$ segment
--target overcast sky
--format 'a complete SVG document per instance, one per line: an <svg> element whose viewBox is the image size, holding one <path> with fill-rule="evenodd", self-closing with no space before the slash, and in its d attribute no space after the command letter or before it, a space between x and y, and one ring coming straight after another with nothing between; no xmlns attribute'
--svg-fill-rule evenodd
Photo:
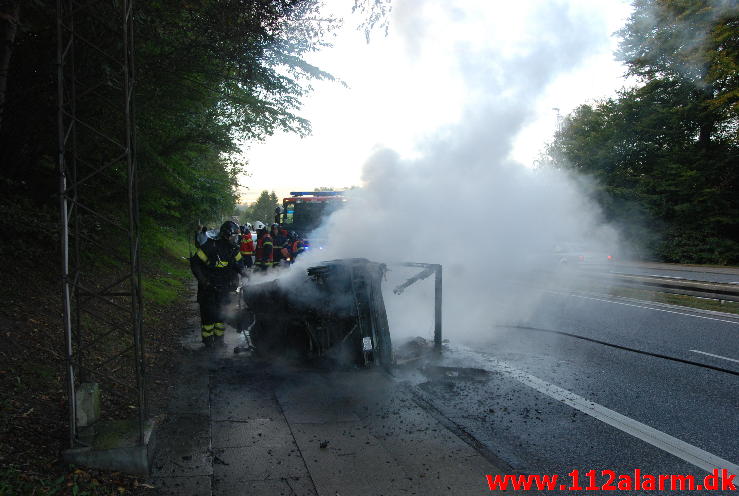
<svg viewBox="0 0 739 496"><path fill-rule="evenodd" d="M314 92L305 100L301 115L311 121L313 134L305 138L279 133L260 143L251 143L244 150L250 176L242 179L244 200L253 202L261 190L275 190L280 198L290 191L309 190L323 186L338 188L361 184L362 167L370 154L379 147L392 148L403 156L412 157L423 150L425 140L462 118L463 107L474 104L475 93L465 86L466 61L455 59L455 46L494 48L507 57L514 57L530 43L531 29L521 29L521 24L532 18L531 11L556 2L552 0L521 0L517 2L501 2L489 0L395 0L388 36L376 31L368 45L358 25L362 19L351 15L352 0L333 0L327 2L334 15L345 18L344 26L337 32L334 46L312 55L308 60L346 82L348 87L335 83L316 83ZM561 8L580 11L593 23L586 28L597 33L589 57L562 71L542 93L530 95L537 112L519 129L510 158L529 168L557 127L556 107L564 115L580 104L613 94L627 83L623 80L624 67L612 56L618 41L612 34L623 25L631 10L627 0L560 0ZM408 30L424 30L424 40L434 40L420 47L407 36ZM537 36L546 37L552 34L542 31ZM398 36L400 29L407 35Z"/></svg>

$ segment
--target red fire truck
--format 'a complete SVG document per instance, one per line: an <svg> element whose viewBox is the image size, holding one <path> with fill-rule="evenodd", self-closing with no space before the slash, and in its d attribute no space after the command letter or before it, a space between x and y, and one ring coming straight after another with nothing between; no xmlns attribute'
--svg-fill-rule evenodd
<svg viewBox="0 0 739 496"><path fill-rule="evenodd" d="M342 192L332 191L321 191L317 192L290 192L290 197L283 199L282 206L276 216L276 222L287 231L293 231L303 238L306 247L321 248L320 244L315 239L311 239L311 232L315 230L327 216L342 206L346 200Z"/></svg>

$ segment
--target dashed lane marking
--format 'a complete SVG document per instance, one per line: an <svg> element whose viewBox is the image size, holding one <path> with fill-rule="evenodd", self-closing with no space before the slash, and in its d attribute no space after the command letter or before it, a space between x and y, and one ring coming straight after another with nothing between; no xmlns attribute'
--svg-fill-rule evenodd
<svg viewBox="0 0 739 496"><path fill-rule="evenodd" d="M691 349L690 352L698 353L709 356L717 358L734 362L739 363L739 360L718 355L698 350Z"/></svg>
<svg viewBox="0 0 739 496"><path fill-rule="evenodd" d="M531 375L504 362L493 358L486 358L487 362L496 370L542 393L645 442L677 457L697 467L710 473L715 469L725 469L732 474L739 475L739 466L731 462L635 420L562 388Z"/></svg>
<svg viewBox="0 0 739 496"><path fill-rule="evenodd" d="M640 305L629 303L621 302L613 300L586 296L572 293L567 293L571 296L584 299L599 301L627 306L647 309L657 311L702 319L739 325L739 320L730 320L704 316L695 314L663 309L657 308L650 306Z"/></svg>

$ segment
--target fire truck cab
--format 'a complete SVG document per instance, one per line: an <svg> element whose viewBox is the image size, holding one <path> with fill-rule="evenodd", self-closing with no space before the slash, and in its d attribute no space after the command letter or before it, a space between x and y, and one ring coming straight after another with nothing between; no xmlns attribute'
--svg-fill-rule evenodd
<svg viewBox="0 0 739 496"><path fill-rule="evenodd" d="M282 207L278 207L275 220L280 226L288 231L295 231L304 241L306 247L310 246L317 248L316 240L310 239L310 233L316 229L327 216L342 206L346 200L341 191L322 191L318 192L290 192L290 197L283 198Z"/></svg>

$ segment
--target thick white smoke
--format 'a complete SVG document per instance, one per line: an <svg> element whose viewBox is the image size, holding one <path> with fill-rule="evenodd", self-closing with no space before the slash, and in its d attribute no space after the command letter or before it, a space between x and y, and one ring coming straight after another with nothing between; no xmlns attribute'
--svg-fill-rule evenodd
<svg viewBox="0 0 739 496"><path fill-rule="evenodd" d="M550 278L541 269L556 269L555 244L564 241L586 241L592 246L613 250L617 241L615 231L602 223L598 208L587 198L585 183L557 170L530 170L510 159L514 138L533 117L537 99L558 74L570 71L609 40L609 32L595 2L519 2L503 14L501 3L436 0L396 1L391 26L407 43L409 57L424 60L437 59L440 76L450 73L460 82L465 95L452 95L464 101L461 119L428 136L416 147L418 154L405 158L392 149L380 148L365 162L362 188L350 192L347 204L328 219L316 237L328 239L325 250L305 256L299 265L303 267L328 259L362 257L390 264L403 261L441 263L444 267L444 325L447 336L458 337L490 332L494 324L523 318L537 306L531 291L515 282L533 277ZM433 284L431 278L407 290L403 296L386 295L393 333L431 335ZM413 271L392 268L389 289ZM491 40L496 29L509 33L506 43Z"/></svg>

